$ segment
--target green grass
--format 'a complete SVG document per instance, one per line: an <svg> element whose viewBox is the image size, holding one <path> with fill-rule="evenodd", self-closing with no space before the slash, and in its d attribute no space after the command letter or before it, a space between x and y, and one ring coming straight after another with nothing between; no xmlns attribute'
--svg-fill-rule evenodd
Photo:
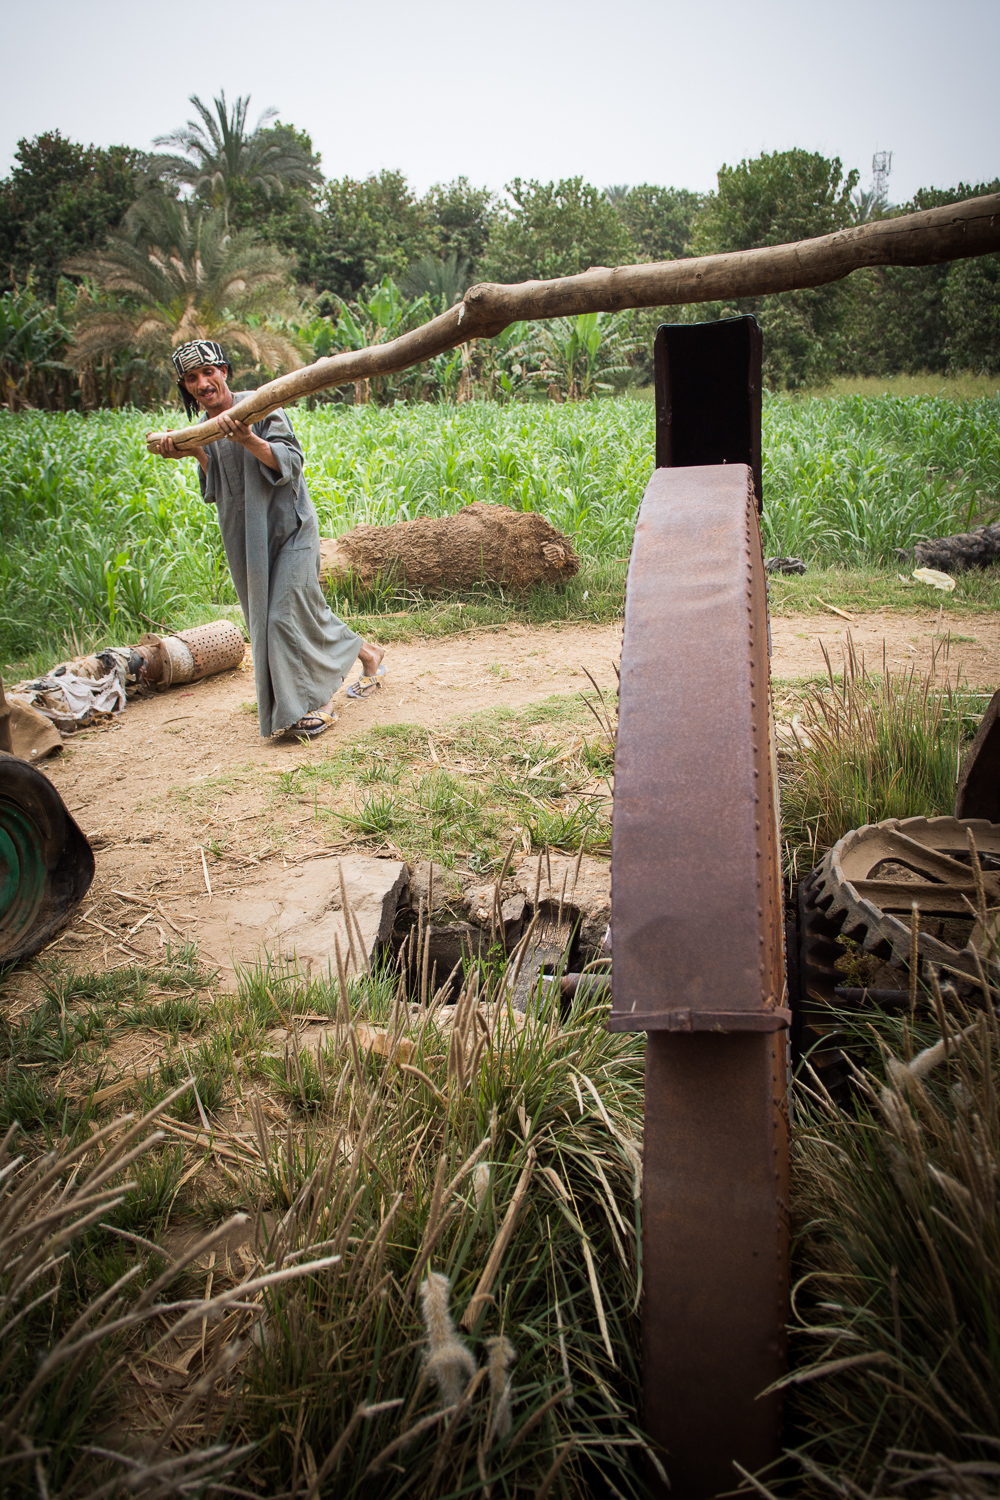
<svg viewBox="0 0 1000 1500"><path fill-rule="evenodd" d="M772 575L769 580L769 605L771 614L777 616L803 613L824 618L831 624L831 616L824 606L832 605L851 614L869 612L877 609L943 611L944 629L953 620L960 632L962 616L1000 610L1000 571L994 568L965 572L955 575L956 588L950 592L943 592L912 578L913 564L900 562L881 567L871 566L810 565L808 573L800 576Z"/></svg>
<svg viewBox="0 0 1000 1500"><path fill-rule="evenodd" d="M161 990L177 991L190 990L204 983L207 977L198 960L195 946L189 943L173 944L167 942L163 962L159 964L132 964L104 973L93 972L77 973L56 962L43 967L46 995L58 1005L63 1007L73 1002L89 1000L116 1007L131 1002L142 1002L151 986Z"/></svg>
<svg viewBox="0 0 1000 1500"><path fill-rule="evenodd" d="M634 518L653 464L653 411L644 399L625 399L560 406L473 406L326 407L293 415L307 454L307 473L324 534L335 535L361 522L379 523L449 513L477 499L541 512L572 537L584 561L581 576L564 591L545 590L518 601L490 589L431 603L398 593L338 598L334 606L385 641L525 620L607 620L619 613ZM213 511L200 500L194 464L167 464L146 454L143 433L176 413L104 412L89 414L0 413L0 666L9 680L44 666L54 655L137 635L158 620L179 628L237 608ZM768 553L800 554L815 563L886 564L891 584L895 548L995 517L1000 498L1000 399L851 395L821 400L771 398L764 410L765 547Z"/></svg>
<svg viewBox="0 0 1000 1500"><path fill-rule="evenodd" d="M194 1032L201 1028L205 1019L201 1012L196 997L172 997L164 1000L144 1002L122 1013L122 1020L128 1025L153 1030L164 1031L175 1037L181 1032Z"/></svg>
<svg viewBox="0 0 1000 1500"><path fill-rule="evenodd" d="M381 847L387 839L409 860L431 857L448 867L464 862L483 872L501 864L513 840L517 848L551 848L605 854L610 851L610 779L613 753L611 736L600 728L582 695L560 695L516 710L503 708L480 712L429 737L426 729L404 723L378 726L342 750L305 762L275 778L273 802L312 803L317 820L333 843L347 834L356 842Z"/></svg>
<svg viewBox="0 0 1000 1500"><path fill-rule="evenodd" d="M18 983L19 971L13 970L0 981L0 1134L17 1122L26 1130L43 1132L48 1139L79 1135L96 1115L92 1094L105 1083L107 1047L120 1035L138 1028L165 1033L176 1044L203 1025L196 994L213 976L198 964L193 946L186 944L168 951L163 964L125 966L118 970L74 972L61 964L37 959L32 967L40 982L41 996L14 1018L1 1002ZM187 1068L174 1065L170 1077L178 1083L188 1076ZM204 1061L198 1051L190 1054L195 1062ZM221 1072L217 1064L213 1077L217 1082Z"/></svg>
<svg viewBox="0 0 1000 1500"><path fill-rule="evenodd" d="M777 711L779 720L794 719L794 743L784 738L781 765L781 816L787 869L793 879L806 874L845 832L883 819L952 814L960 757L976 732L989 697L939 684L915 667L906 675L883 674L866 665L851 646L842 671L837 676L828 660L829 678L798 691L791 689Z"/></svg>
<svg viewBox="0 0 1000 1500"><path fill-rule="evenodd" d="M0 1058L24 1066L35 1067L58 1066L77 1055L78 1050L94 1038L102 1035L109 1021L99 1007L87 1005L75 1011L70 1010L59 994L58 979L55 986L47 985L45 998L22 1020L12 1026L6 1019L0 1020Z"/></svg>
<svg viewBox="0 0 1000 1500"><path fill-rule="evenodd" d="M796 391L789 399L801 400L828 399L849 396L861 396L871 399L885 396L906 397L942 397L956 402L998 397L1000 393L1000 379L996 376L974 374L969 372L953 375L939 375L928 372L913 374L902 374L883 376L836 376L824 385ZM635 400L654 402L656 389L650 385L629 388L628 395Z"/></svg>
<svg viewBox="0 0 1000 1500"><path fill-rule="evenodd" d="M827 385L801 393L803 397L836 398L846 396L861 396L874 399L883 396L908 397L944 397L948 399L964 401L997 397L1000 393L1000 377L987 375L978 375L967 372L956 375L940 375L925 372L914 374L900 374L885 376L835 376Z"/></svg>
<svg viewBox="0 0 1000 1500"><path fill-rule="evenodd" d="M161 1150L148 1153L137 1161L128 1175L134 1185L121 1204L107 1218L117 1228L139 1235L147 1236L154 1235L162 1228L177 1195L184 1169L184 1148L167 1146Z"/></svg>
<svg viewBox="0 0 1000 1500"><path fill-rule="evenodd" d="M75 1100L70 1100L55 1082L7 1063L0 1066L0 1136L18 1125L28 1131L42 1131L48 1139L73 1135L81 1123L81 1113Z"/></svg>
<svg viewBox="0 0 1000 1500"><path fill-rule="evenodd" d="M317 1112L330 1096L329 1080L322 1050L318 1054L286 1045L282 1056L266 1056L261 1063L261 1072L270 1082L278 1096L283 1099L295 1110L303 1114Z"/></svg>
<svg viewBox="0 0 1000 1500"><path fill-rule="evenodd" d="M356 630L386 645L421 638L437 638L470 631L501 628L510 623L537 625L560 622L601 625L618 619L623 613L627 558L602 559L583 555L579 575L558 589L538 587L513 598L500 589L484 585L470 593L443 593L430 598L414 592L391 591L377 598L361 590L351 598L333 594L330 603L337 615L349 619Z"/></svg>
<svg viewBox="0 0 1000 1500"><path fill-rule="evenodd" d="M406 1047L397 1060L334 1036L318 1058L303 1051L243 1058L254 1113L251 1137L230 1135L223 1120L211 1120L214 1145L235 1168L213 1176L205 1147L156 1137L151 1116L127 1132L122 1121L46 1155L42 1121L0 1143L0 1450L10 1494L90 1495L101 1480L116 1492L114 1442L93 1453L115 1411L134 1404L134 1378L156 1381L162 1398L147 1433L145 1411L130 1416L130 1433L147 1438L143 1461L209 1477L226 1476L240 1494L302 1493L303 1466L327 1464L322 1494L376 1496L544 1493L642 1495L637 1367L639 1252L637 1135L642 1119L643 1039L607 1033L601 1008L580 1007L561 1023L553 1012L521 1026L501 1012L502 972L472 970L457 1014L409 1017L390 974L365 975L347 987L302 979L263 960L212 1013L212 1036L181 1060L172 1054L141 1088L147 1105L170 1104L161 1124L199 1119L173 1091L192 1066L207 1111L206 1070L234 1071L233 1039L250 1049L268 1027L302 1009L389 1022ZM190 1227L240 1206L251 1210L249 1245L264 1272L301 1265L301 1285L284 1280L247 1299L235 1289L248 1267ZM428 1271L456 1322L480 1290L458 1344L424 1306ZM76 981L114 1025L122 996L81 974ZM461 1368L475 1377L455 1414L447 1365L457 1346ZM159 1245L181 1222L187 1226L179 1260ZM180 1425L165 1456L156 1452L165 1414ZM221 1294L244 1308L220 1321L209 1299ZM288 1107L277 1128L268 1093ZM105 1335L90 1343L86 1333L104 1315Z"/></svg>

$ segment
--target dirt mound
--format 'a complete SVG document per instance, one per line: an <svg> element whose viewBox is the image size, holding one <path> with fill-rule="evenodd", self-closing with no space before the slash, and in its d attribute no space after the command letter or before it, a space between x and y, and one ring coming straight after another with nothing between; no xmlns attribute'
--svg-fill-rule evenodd
<svg viewBox="0 0 1000 1500"><path fill-rule="evenodd" d="M321 578L326 582L346 581L349 575L368 586L388 577L399 583L432 591L443 589L467 589L484 580L499 583L518 593L536 584L558 585L577 574L580 564L570 541L539 514L477 502L450 516L420 519L383 526L360 526L336 539L321 541Z"/></svg>

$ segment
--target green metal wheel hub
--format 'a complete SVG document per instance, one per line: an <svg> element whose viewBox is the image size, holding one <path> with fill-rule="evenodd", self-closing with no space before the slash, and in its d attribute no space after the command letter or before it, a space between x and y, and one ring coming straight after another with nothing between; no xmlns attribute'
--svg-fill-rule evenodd
<svg viewBox="0 0 1000 1500"><path fill-rule="evenodd" d="M94 856L88 841L68 811L53 783L33 766L8 753L0 752L0 968L37 954L56 935L83 898L94 877Z"/></svg>
<svg viewBox="0 0 1000 1500"><path fill-rule="evenodd" d="M46 863L44 856L44 837L35 822L24 810L5 798L0 798L0 923L16 942L29 931L37 915L45 893Z"/></svg>

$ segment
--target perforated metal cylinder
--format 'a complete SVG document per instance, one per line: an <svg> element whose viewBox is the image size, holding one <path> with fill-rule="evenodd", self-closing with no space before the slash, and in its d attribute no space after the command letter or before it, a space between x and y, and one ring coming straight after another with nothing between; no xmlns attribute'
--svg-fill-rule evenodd
<svg viewBox="0 0 1000 1500"><path fill-rule="evenodd" d="M0 963L7 964L33 955L52 938L83 899L95 875L95 861L88 840L73 819L52 783L37 768L14 756L0 752Z"/></svg>
<svg viewBox="0 0 1000 1500"><path fill-rule="evenodd" d="M174 685L190 682L193 678L195 665L193 655L184 641L179 636L167 636L162 638L160 645L161 658L163 663L159 685L164 688Z"/></svg>
<svg viewBox="0 0 1000 1500"><path fill-rule="evenodd" d="M237 626L230 620L218 620L195 628L176 633L171 639L183 643L192 657L193 667L189 680L193 681L238 667L244 658L245 646L242 634Z"/></svg>
<svg viewBox="0 0 1000 1500"><path fill-rule="evenodd" d="M219 620L192 629L163 636L147 635L142 637L139 648L147 661L146 681L161 690L171 686L195 681L239 666L245 654L245 644L239 628L230 620Z"/></svg>

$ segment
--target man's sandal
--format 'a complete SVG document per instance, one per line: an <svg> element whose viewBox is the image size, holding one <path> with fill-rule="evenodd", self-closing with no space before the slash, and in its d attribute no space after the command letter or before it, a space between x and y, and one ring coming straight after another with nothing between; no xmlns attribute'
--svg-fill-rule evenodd
<svg viewBox="0 0 1000 1500"><path fill-rule="evenodd" d="M361 676L352 686L346 689L345 696L358 699L363 699L372 695L382 684L381 680L386 674L385 663L381 663L373 674Z"/></svg>
<svg viewBox="0 0 1000 1500"><path fill-rule="evenodd" d="M304 716L286 732L296 738L303 737L311 739L320 735L333 726L338 720L338 715L324 710L316 710Z"/></svg>

